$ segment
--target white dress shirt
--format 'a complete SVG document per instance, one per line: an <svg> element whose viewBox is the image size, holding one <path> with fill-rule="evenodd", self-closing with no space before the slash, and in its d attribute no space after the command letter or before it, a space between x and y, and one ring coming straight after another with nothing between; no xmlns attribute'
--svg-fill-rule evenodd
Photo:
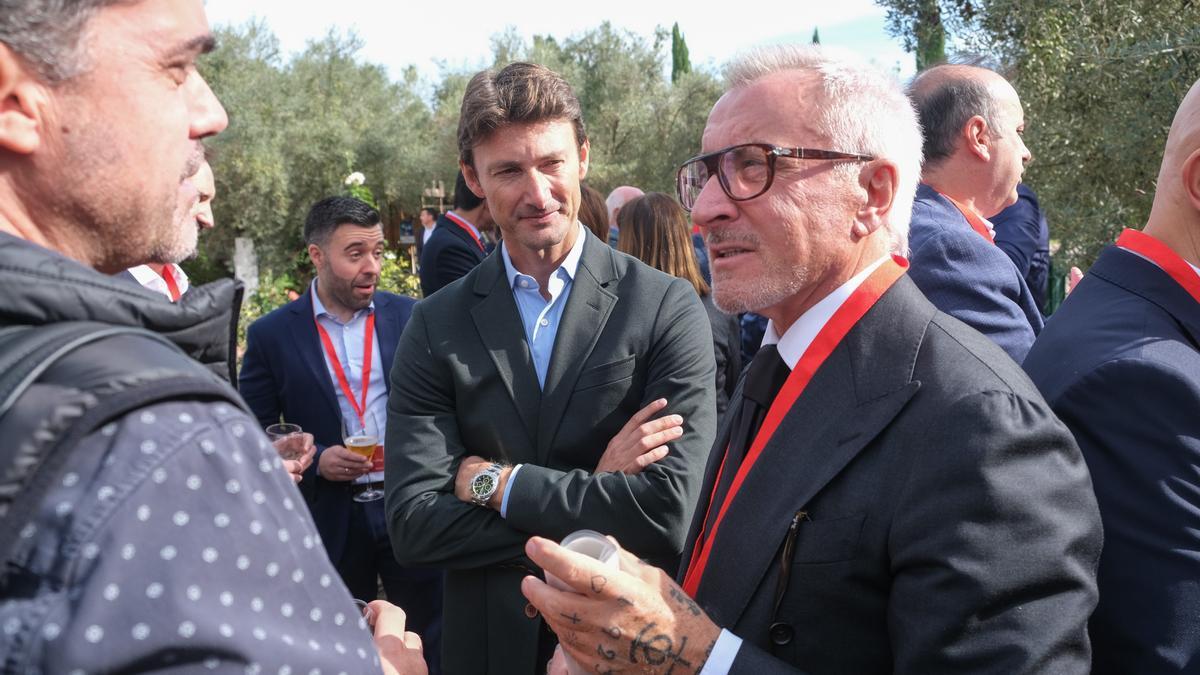
<svg viewBox="0 0 1200 675"><path fill-rule="evenodd" d="M161 293L170 300L171 295L165 279L147 265L141 265L127 269L140 285L150 290ZM170 269L181 297L190 287L188 276L181 267L173 263L166 266Z"/></svg>

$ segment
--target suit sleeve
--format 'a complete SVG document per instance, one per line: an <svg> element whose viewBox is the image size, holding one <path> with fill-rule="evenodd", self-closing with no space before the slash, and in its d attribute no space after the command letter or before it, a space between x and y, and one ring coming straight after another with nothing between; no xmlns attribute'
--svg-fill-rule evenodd
<svg viewBox="0 0 1200 675"><path fill-rule="evenodd" d="M430 256L428 274L430 282L427 289L423 284L423 292L426 297L470 272L479 262L478 258L463 245L446 245L441 247Z"/></svg>
<svg viewBox="0 0 1200 675"><path fill-rule="evenodd" d="M997 247L986 244L978 234L969 230L956 231L939 230L923 241L911 254L910 276L924 294L935 306L989 337L1018 363L1022 361L1035 339L1034 329L1021 307L1021 280L1013 263Z"/></svg>
<svg viewBox="0 0 1200 675"><path fill-rule="evenodd" d="M508 498L507 522L524 531L558 539L579 528L590 528L616 537L623 545L643 556L675 557L681 552L715 433L714 364L710 323L706 312L691 285L676 279L669 287L652 325L652 345L647 364L646 386L640 402L643 406L658 398L667 398L669 411L684 417L684 434L673 444L667 457L635 475L611 472L594 475L579 469L567 472L540 466L524 464Z"/></svg>
<svg viewBox="0 0 1200 675"><path fill-rule="evenodd" d="M1097 602L1095 575L1101 544L1101 525L1087 467L1074 440L1045 404L1005 391L970 395L947 407L941 425L930 425L925 453L914 455L894 512L889 548L892 584L887 608L895 673L1088 673L1090 660L1086 622Z"/></svg>
<svg viewBox="0 0 1200 675"><path fill-rule="evenodd" d="M481 567L523 558L523 546L528 536L513 529L494 511L462 502L454 495L454 483L459 461L467 454L459 434L452 378L432 353L422 304L418 303L401 336L390 376L386 464L386 511L389 533L395 556L402 565L420 565L456 569Z"/></svg>
<svg viewBox="0 0 1200 675"><path fill-rule="evenodd" d="M1074 432L1090 468L1104 516L1105 536L1101 574L1104 594L1090 625L1093 639L1110 672L1173 672L1200 653L1200 633L1181 617L1200 617L1200 564L1193 553L1200 550L1200 450L1200 392L1195 375L1200 364L1197 353L1181 343L1157 344L1152 349L1166 349L1155 359L1123 359L1107 363L1083 377L1052 403L1057 413Z"/></svg>

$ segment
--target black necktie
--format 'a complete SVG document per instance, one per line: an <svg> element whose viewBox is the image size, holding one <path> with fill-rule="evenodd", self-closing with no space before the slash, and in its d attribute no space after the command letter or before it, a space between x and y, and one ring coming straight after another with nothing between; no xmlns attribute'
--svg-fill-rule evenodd
<svg viewBox="0 0 1200 675"><path fill-rule="evenodd" d="M772 403L791 371L780 356L776 345L765 345L756 354L747 370L742 389L742 398L731 422L731 432L719 484L711 501L704 531L710 533L713 523L728 493L730 487Z"/></svg>

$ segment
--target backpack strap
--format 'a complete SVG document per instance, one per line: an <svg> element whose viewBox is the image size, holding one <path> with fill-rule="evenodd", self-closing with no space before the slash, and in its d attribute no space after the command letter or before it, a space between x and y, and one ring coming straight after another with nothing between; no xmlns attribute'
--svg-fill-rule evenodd
<svg viewBox="0 0 1200 675"><path fill-rule="evenodd" d="M163 337L145 330L81 322L72 322L31 328L24 327L0 329L0 430L15 425L5 423L7 415L38 422L32 432L10 436L0 446L0 563L0 587L11 570L11 558L22 528L34 518L42 501L71 465L71 452L81 440L104 425L142 408L170 400L224 401L240 409L247 410L238 393ZM71 382L70 395L55 398L61 402L52 411L29 401L22 407L22 396L38 383L54 380ZM127 357L132 353L145 368L132 372L126 367L107 367L112 363L128 363L129 358L113 358L117 354ZM87 369L87 378L76 378L73 370ZM79 379L85 380L80 387L73 387Z"/></svg>

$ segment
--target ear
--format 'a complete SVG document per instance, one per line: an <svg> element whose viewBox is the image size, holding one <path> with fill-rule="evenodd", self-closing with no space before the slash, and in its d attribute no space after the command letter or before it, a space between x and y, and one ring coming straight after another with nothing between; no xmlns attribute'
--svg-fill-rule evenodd
<svg viewBox="0 0 1200 675"><path fill-rule="evenodd" d="M864 238L885 227L898 189L898 173L895 165L885 160L875 160L865 165L860 174L860 185L866 194L866 200L856 213L852 231L855 238Z"/></svg>
<svg viewBox="0 0 1200 675"><path fill-rule="evenodd" d="M982 116L976 115L969 119L963 128L962 133L968 152L985 161L990 161L992 139L987 122Z"/></svg>
<svg viewBox="0 0 1200 675"><path fill-rule="evenodd" d="M579 178L581 180L585 179L586 177L589 166L590 152L590 141L586 139L579 148L579 159L580 163Z"/></svg>
<svg viewBox="0 0 1200 675"><path fill-rule="evenodd" d="M45 121L42 117L48 102L48 91L24 62L5 43L0 43L0 150L26 155L33 153L41 145Z"/></svg>
<svg viewBox="0 0 1200 675"><path fill-rule="evenodd" d="M460 168L463 174L468 187L479 199L484 199L486 196L473 165L465 163L460 161Z"/></svg>
<svg viewBox="0 0 1200 675"><path fill-rule="evenodd" d="M1200 148L1190 154L1182 164L1181 175L1182 186L1186 197L1194 210L1200 211Z"/></svg>
<svg viewBox="0 0 1200 675"><path fill-rule="evenodd" d="M319 246L315 244L309 244L307 248L307 252L312 262L318 269L322 266L323 258L323 253Z"/></svg>

